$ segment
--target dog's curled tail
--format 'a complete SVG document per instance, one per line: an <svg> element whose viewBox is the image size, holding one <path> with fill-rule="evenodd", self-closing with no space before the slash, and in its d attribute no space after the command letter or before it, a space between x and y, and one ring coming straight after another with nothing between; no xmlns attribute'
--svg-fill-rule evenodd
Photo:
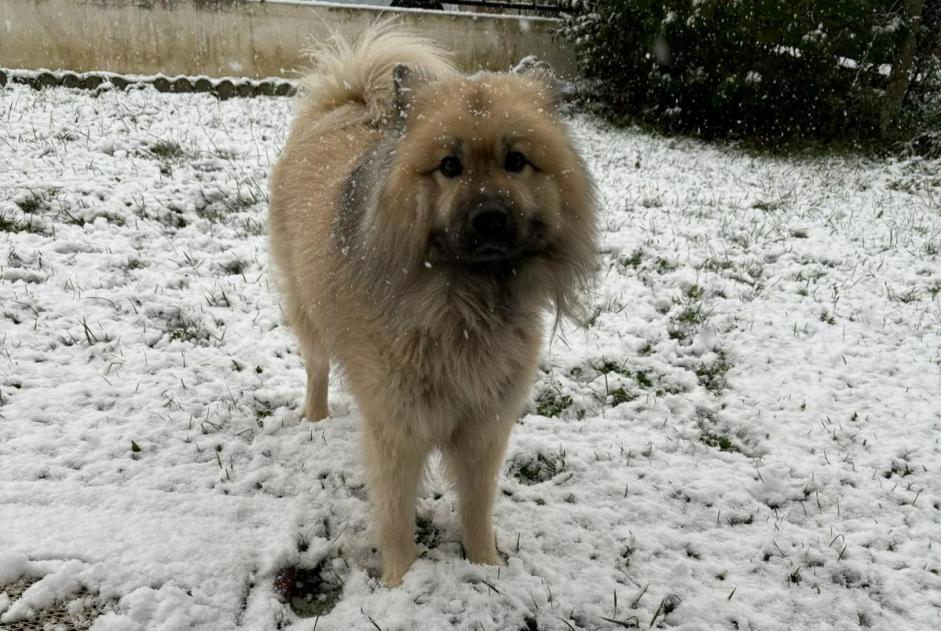
<svg viewBox="0 0 941 631"><path fill-rule="evenodd" d="M430 40L403 29L393 18L375 21L353 44L336 32L328 41L309 51L315 64L313 72L301 81L305 94L301 105L324 113L350 103L360 103L366 107L365 121L374 124L384 119L391 110L395 99L393 72L396 66L401 64L430 78L439 78L457 72L449 60L449 54Z"/></svg>

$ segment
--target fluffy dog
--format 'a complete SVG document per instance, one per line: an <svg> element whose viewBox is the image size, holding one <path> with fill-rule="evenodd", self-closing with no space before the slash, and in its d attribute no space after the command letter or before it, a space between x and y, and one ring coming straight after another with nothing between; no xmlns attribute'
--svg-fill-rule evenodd
<svg viewBox="0 0 941 631"><path fill-rule="evenodd" d="M385 23L370 28L353 47L339 37L316 53L317 70L308 79L285 147L273 171L270 210L271 248L289 322L298 337L307 372L306 418L314 422L328 416L327 393L331 359L339 366L364 418L363 449L369 492L377 520L383 583L397 586L415 558L415 494L429 451L440 449L459 496L464 546L470 562L499 563L490 517L494 493L510 430L526 399L542 342L544 313L551 308L558 317L572 315L594 264L595 206L592 183L557 112L557 94L550 76L539 69L517 74L483 72L465 77L450 64L446 54L427 40Z"/></svg>

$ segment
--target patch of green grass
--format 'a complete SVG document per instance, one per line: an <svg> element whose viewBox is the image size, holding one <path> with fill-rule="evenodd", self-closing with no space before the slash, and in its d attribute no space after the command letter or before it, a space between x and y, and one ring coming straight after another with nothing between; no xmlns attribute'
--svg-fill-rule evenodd
<svg viewBox="0 0 941 631"><path fill-rule="evenodd" d="M709 258L705 259L700 267L700 269L717 273L734 268L734 263L728 259L720 259L713 257Z"/></svg>
<svg viewBox="0 0 941 631"><path fill-rule="evenodd" d="M435 526L431 519L419 515L416 519L416 523L415 538L416 542L424 546L429 549L433 549L437 547L441 540L441 530Z"/></svg>
<svg viewBox="0 0 941 631"><path fill-rule="evenodd" d="M201 196L195 207L196 214L201 218L214 223L221 223L231 216L249 211L264 200L262 194L258 190L257 184L251 181L241 182L236 181L234 191L221 189L208 193L201 192ZM251 226L252 231L264 230L264 224L251 218L249 219L255 223Z"/></svg>
<svg viewBox="0 0 941 631"><path fill-rule="evenodd" d="M894 474L900 477L906 477L910 475L914 472L907 461L899 460L895 460L889 469L883 472L883 477L887 479L891 478Z"/></svg>
<svg viewBox="0 0 941 631"><path fill-rule="evenodd" d="M826 272L816 269L801 269L795 274L794 274L792 279L797 282L803 282L808 283L812 282L815 283L820 279L826 276Z"/></svg>
<svg viewBox="0 0 941 631"><path fill-rule="evenodd" d="M265 222L251 217L248 217L241 222L241 230L244 236L264 236L267 232L267 226Z"/></svg>
<svg viewBox="0 0 941 631"><path fill-rule="evenodd" d="M49 203L56 194L56 189L50 189L46 191L28 191L25 196L21 197L13 202L22 211L28 215L33 215L39 212L49 209Z"/></svg>
<svg viewBox="0 0 941 631"><path fill-rule="evenodd" d="M918 290L914 287L909 287L909 288L899 293L889 290L889 300L905 304L909 304L917 301L919 297Z"/></svg>
<svg viewBox="0 0 941 631"><path fill-rule="evenodd" d="M63 223L84 227L88 221L82 215L73 214L64 208L60 208L57 219Z"/></svg>
<svg viewBox="0 0 941 631"><path fill-rule="evenodd" d="M54 136L54 138L62 142L73 142L79 139L80 137L78 133L72 130L64 129L57 132Z"/></svg>
<svg viewBox="0 0 941 631"><path fill-rule="evenodd" d="M789 232L789 234L792 238L803 239L807 239L808 235L807 231L802 229L794 229Z"/></svg>
<svg viewBox="0 0 941 631"><path fill-rule="evenodd" d="M669 327L667 333L669 338L675 340L679 342L683 342L689 339L689 332L681 328L673 327Z"/></svg>
<svg viewBox="0 0 941 631"><path fill-rule="evenodd" d="M99 343L106 343L112 341L111 336L106 333L95 334L87 322L86 318L83 316L82 321L83 333L89 346Z"/></svg>
<svg viewBox="0 0 941 631"><path fill-rule="evenodd" d="M665 274L676 270L678 266L667 259L663 257L658 256L655 260L655 268L658 274Z"/></svg>
<svg viewBox="0 0 941 631"><path fill-rule="evenodd" d="M239 191L236 195L226 199L226 208L230 213L245 212L252 208L260 202L260 199L249 191Z"/></svg>
<svg viewBox="0 0 941 631"><path fill-rule="evenodd" d="M720 449L720 451L735 452L742 453L729 438L723 435L710 432L705 430L701 430L700 441L704 444L708 446Z"/></svg>
<svg viewBox="0 0 941 631"><path fill-rule="evenodd" d="M732 526L741 525L751 525L754 521L754 513L750 513L746 515L734 515L727 518L727 523Z"/></svg>
<svg viewBox="0 0 941 631"><path fill-rule="evenodd" d="M789 574L787 580L789 584L798 585L801 583L802 578L800 572L800 565L794 571Z"/></svg>
<svg viewBox="0 0 941 631"><path fill-rule="evenodd" d="M635 553L636 549L631 543L625 543L622 551L619 556L618 564L622 566L624 570L630 568L631 559L633 554Z"/></svg>
<svg viewBox="0 0 941 631"><path fill-rule="evenodd" d="M623 375L626 374L624 368L620 363L613 360L603 358L597 362L590 363L591 367L599 373L604 374L614 373Z"/></svg>
<svg viewBox="0 0 941 631"><path fill-rule="evenodd" d="M710 362L701 362L695 369L699 383L710 392L717 395L721 393L727 386L727 381L726 376L732 365L729 361L726 353L722 350L718 350L716 359Z"/></svg>
<svg viewBox="0 0 941 631"><path fill-rule="evenodd" d="M674 304L682 308L671 316L667 329L668 337L682 342L689 341L697 329L709 319L709 314L705 309L703 300L705 293L699 285L693 284L684 291L679 299L674 299Z"/></svg>
<svg viewBox="0 0 941 631"><path fill-rule="evenodd" d="M0 213L0 232L15 233L21 233L46 234L47 231L44 225L33 217L27 216L23 221Z"/></svg>
<svg viewBox="0 0 941 631"><path fill-rule="evenodd" d="M566 470L566 455L564 449L554 452L540 452L535 455L522 454L513 459L510 469L510 474L523 484L532 485L548 481Z"/></svg>
<svg viewBox="0 0 941 631"><path fill-rule="evenodd" d="M686 306L673 317L674 322L682 326L691 327L704 323L708 318L707 314L705 313L701 304L692 304Z"/></svg>
<svg viewBox="0 0 941 631"><path fill-rule="evenodd" d="M184 158L187 154L180 143L169 140L160 140L149 146L148 152L158 159L165 162L178 161Z"/></svg>
<svg viewBox="0 0 941 631"><path fill-rule="evenodd" d="M621 265L625 267L637 268L641 265L643 258L643 253L641 249L636 249L630 256L622 258L620 261Z"/></svg>
<svg viewBox="0 0 941 631"><path fill-rule="evenodd" d="M563 393L557 389L548 388L539 393L535 401L537 414L547 417L557 417L572 405L573 401L571 396Z"/></svg>
<svg viewBox="0 0 941 631"><path fill-rule="evenodd" d="M211 336L210 332L203 322L198 318L181 311L177 311L169 318L165 331L170 340L179 341L186 341L195 344L206 344Z"/></svg>
<svg viewBox="0 0 941 631"><path fill-rule="evenodd" d="M611 400L611 406L615 407L621 404L632 401L638 398L637 394L626 390L622 386L610 391L609 396Z"/></svg>
<svg viewBox="0 0 941 631"><path fill-rule="evenodd" d="M207 304L213 307L231 307L231 302L227 294L224 289L218 287L218 289L210 291L205 297Z"/></svg>
<svg viewBox="0 0 941 631"><path fill-rule="evenodd" d="M682 601L680 597L674 594L667 594L661 601L661 602L651 619L649 626L650 628L654 628L657 620L661 613L664 619L679 607Z"/></svg>
<svg viewBox="0 0 941 631"><path fill-rule="evenodd" d="M697 408L695 415L700 431L700 441L704 444L710 447L717 448L721 451L731 452L744 453L728 436L715 430L718 423L718 419L715 413L704 407Z"/></svg>
<svg viewBox="0 0 941 631"><path fill-rule="evenodd" d="M225 206L220 203L207 203L201 202L196 205L195 210L196 215L200 218L208 221L212 223L222 223L228 215Z"/></svg>
<svg viewBox="0 0 941 631"><path fill-rule="evenodd" d="M649 388L653 386L653 383L646 373L647 372L642 371L638 371L634 373L634 378L638 385L644 388Z"/></svg>
<svg viewBox="0 0 941 631"><path fill-rule="evenodd" d="M165 226L174 230L183 228L187 226L188 222L183 215L184 210L172 205L167 208L168 212L162 213L155 217L156 220Z"/></svg>
<svg viewBox="0 0 941 631"><path fill-rule="evenodd" d="M773 212L781 209L784 205L783 200L758 200L752 204L752 208L766 212Z"/></svg>
<svg viewBox="0 0 941 631"><path fill-rule="evenodd" d="M700 301L704 298L705 294L704 290L700 286L696 284L692 284L684 291L684 295L688 300L692 302L696 301Z"/></svg>
<svg viewBox="0 0 941 631"><path fill-rule="evenodd" d="M111 335L106 332L102 332L99 324L99 331L97 334L88 323L83 315L81 324L83 329L77 334L73 334L70 330L65 330L64 334L59 335L58 340L65 346L73 346L80 343L83 338L89 347L100 343L107 344L113 341Z"/></svg>
<svg viewBox="0 0 941 631"><path fill-rule="evenodd" d="M260 428L264 427L265 420L271 416L273 412L272 408L270 404L256 399L254 405L256 425ZM233 361L233 362L238 370L238 365Z"/></svg>
<svg viewBox="0 0 941 631"><path fill-rule="evenodd" d="M742 273L737 272L729 275L730 279L749 286L756 290L761 290L763 287L761 280L764 274L764 268L762 264L757 262L752 262L741 270Z"/></svg>
<svg viewBox="0 0 941 631"><path fill-rule="evenodd" d="M219 265L221 270L230 275L240 275L244 276L244 273L247 268L247 263L236 255L233 259Z"/></svg>

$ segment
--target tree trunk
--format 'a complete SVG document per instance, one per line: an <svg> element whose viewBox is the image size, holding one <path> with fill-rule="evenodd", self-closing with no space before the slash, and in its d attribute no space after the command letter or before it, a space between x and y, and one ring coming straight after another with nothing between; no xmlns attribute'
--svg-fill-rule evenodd
<svg viewBox="0 0 941 631"><path fill-rule="evenodd" d="M896 131L898 118L910 81L910 73L914 57L924 0L905 0L905 24L906 30L904 42L897 50L894 58L880 115L880 133L883 138L887 138Z"/></svg>

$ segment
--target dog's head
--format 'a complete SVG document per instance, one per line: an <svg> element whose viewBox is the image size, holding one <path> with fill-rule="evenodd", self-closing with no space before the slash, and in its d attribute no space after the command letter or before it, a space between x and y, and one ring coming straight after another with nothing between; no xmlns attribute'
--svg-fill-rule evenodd
<svg viewBox="0 0 941 631"><path fill-rule="evenodd" d="M561 313L569 314L594 261L595 201L592 183L557 112L557 94L550 77L540 69L528 74L480 73L471 77L457 76L431 81L400 66L395 69L396 98L389 124L389 150L382 179L369 221L383 247L402 255L401 266L423 274L443 274L451 285L492 286L494 278L503 283L527 283L553 301Z"/></svg>

